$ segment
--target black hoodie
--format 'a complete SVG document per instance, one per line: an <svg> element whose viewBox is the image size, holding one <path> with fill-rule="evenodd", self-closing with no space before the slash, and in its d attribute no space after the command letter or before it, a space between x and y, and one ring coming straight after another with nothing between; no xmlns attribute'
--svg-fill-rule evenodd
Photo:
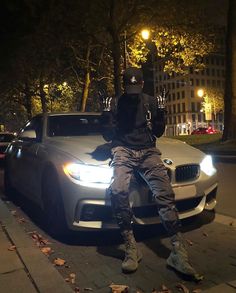
<svg viewBox="0 0 236 293"><path fill-rule="evenodd" d="M143 149L153 147L156 145L156 137L160 137L164 133L165 127L165 111L158 109L157 102L155 98L142 93L143 94L124 94L119 97L117 103L113 102L111 112L102 112L102 122L104 126L103 136L105 140L110 141L112 140L112 147L123 146L133 149ZM149 110L151 113L151 122L152 128L148 127L146 117Z"/></svg>

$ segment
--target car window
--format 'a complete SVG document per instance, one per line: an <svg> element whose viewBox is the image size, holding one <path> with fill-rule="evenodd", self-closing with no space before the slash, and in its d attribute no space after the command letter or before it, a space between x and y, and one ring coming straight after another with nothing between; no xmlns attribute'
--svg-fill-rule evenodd
<svg viewBox="0 0 236 293"><path fill-rule="evenodd" d="M100 116L96 115L82 116L84 115L60 115L56 116L50 116L48 119L48 127L47 132L48 136L52 137L53 136L77 136L92 135L101 134L102 130L101 124L100 121Z"/></svg>
<svg viewBox="0 0 236 293"><path fill-rule="evenodd" d="M11 142L15 137L13 134L0 134L0 142Z"/></svg>
<svg viewBox="0 0 236 293"><path fill-rule="evenodd" d="M26 131L30 130L34 130L36 132L36 136L39 141L42 137L42 128L43 120L42 116L37 116L33 118L26 123L26 125L22 128L20 132L21 134Z"/></svg>

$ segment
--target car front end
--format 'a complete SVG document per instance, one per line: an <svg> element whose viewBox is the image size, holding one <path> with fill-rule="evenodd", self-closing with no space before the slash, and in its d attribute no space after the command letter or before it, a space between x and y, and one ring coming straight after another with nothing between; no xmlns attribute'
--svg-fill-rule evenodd
<svg viewBox="0 0 236 293"><path fill-rule="evenodd" d="M97 142L96 138L86 138L86 144L90 145L91 153L89 150L80 157L81 160L70 160L63 162L61 170L61 187L68 225L70 229L74 230L81 229L104 229L117 228L112 212L110 196L108 190L108 188L112 180L112 170L109 166L110 159L103 161L98 161L91 156L92 150ZM164 138L160 140L158 146L162 152L162 159L167 169L175 195L176 206L179 212L180 219L184 219L199 214L205 209L212 210L216 206L217 180L217 173L212 163L211 157L181 142ZM160 222L156 205L147 184L137 174L132 180L130 191L130 202L134 215L134 223L142 225L156 224ZM82 151L78 150L81 155Z"/></svg>

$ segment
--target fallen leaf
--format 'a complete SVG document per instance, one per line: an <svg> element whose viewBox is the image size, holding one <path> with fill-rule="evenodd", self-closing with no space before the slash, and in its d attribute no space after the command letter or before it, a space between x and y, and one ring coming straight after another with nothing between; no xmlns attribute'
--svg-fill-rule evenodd
<svg viewBox="0 0 236 293"><path fill-rule="evenodd" d="M112 293L128 293L128 291L129 287L126 285L120 285L112 284L109 286L112 290Z"/></svg>
<svg viewBox="0 0 236 293"><path fill-rule="evenodd" d="M72 284L76 284L75 283L76 274L75 273L72 273L68 276L70 277L70 281Z"/></svg>
<svg viewBox="0 0 236 293"><path fill-rule="evenodd" d="M192 293L201 293L203 291L200 289L194 289Z"/></svg>
<svg viewBox="0 0 236 293"><path fill-rule="evenodd" d="M187 244L190 246L194 245L193 244L193 243L190 239L186 239Z"/></svg>
<svg viewBox="0 0 236 293"><path fill-rule="evenodd" d="M38 246L50 244L50 242L46 239L43 238L42 235L34 232L30 234L32 235L31 236L36 242L36 243Z"/></svg>
<svg viewBox="0 0 236 293"><path fill-rule="evenodd" d="M232 222L229 223L230 226L233 226L234 224L233 220Z"/></svg>
<svg viewBox="0 0 236 293"><path fill-rule="evenodd" d="M62 266L67 262L65 260L60 258L56 258L54 261L54 264L58 266Z"/></svg>
<svg viewBox="0 0 236 293"><path fill-rule="evenodd" d="M206 237L208 237L208 233L204 232L203 231L203 235Z"/></svg>
<svg viewBox="0 0 236 293"><path fill-rule="evenodd" d="M23 218L18 218L18 222L22 223L26 223L27 221Z"/></svg>
<svg viewBox="0 0 236 293"><path fill-rule="evenodd" d="M161 290L162 291L154 291L154 293L171 293L171 291L168 287L163 284L162 283Z"/></svg>
<svg viewBox="0 0 236 293"><path fill-rule="evenodd" d="M15 251L16 250L16 246L14 245L10 245L12 246L8 247L8 250L11 251Z"/></svg>
<svg viewBox="0 0 236 293"><path fill-rule="evenodd" d="M179 289L178 290L184 293L189 293L190 292L188 288L184 285L180 283L179 283L175 286Z"/></svg>
<svg viewBox="0 0 236 293"><path fill-rule="evenodd" d="M43 247L39 249L46 255L49 255L52 251L53 250L49 247Z"/></svg>
<svg viewBox="0 0 236 293"><path fill-rule="evenodd" d="M16 214L16 210L12 210L11 213L14 217Z"/></svg>
<svg viewBox="0 0 236 293"><path fill-rule="evenodd" d="M84 291L93 291L93 289L91 288L84 288Z"/></svg>
<svg viewBox="0 0 236 293"><path fill-rule="evenodd" d="M74 291L75 293L79 293L80 291L79 287L75 287Z"/></svg>

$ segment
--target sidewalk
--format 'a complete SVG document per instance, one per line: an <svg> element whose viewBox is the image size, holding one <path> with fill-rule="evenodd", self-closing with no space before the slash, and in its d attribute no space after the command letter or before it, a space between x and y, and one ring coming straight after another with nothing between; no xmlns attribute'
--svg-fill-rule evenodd
<svg viewBox="0 0 236 293"><path fill-rule="evenodd" d="M63 293L74 292L65 281L58 271L43 253L35 245L31 238L26 233L7 208L4 202L0 198L0 281L0 293ZM236 292L236 280L231 282L221 284L210 289L200 292L211 293L232 293ZM104 293L109 292L109 288Z"/></svg>
<svg viewBox="0 0 236 293"><path fill-rule="evenodd" d="M34 293L38 292L43 293L69 293L73 292L57 270L42 252L35 246L33 241L25 232L7 208L0 198L0 293Z"/></svg>

